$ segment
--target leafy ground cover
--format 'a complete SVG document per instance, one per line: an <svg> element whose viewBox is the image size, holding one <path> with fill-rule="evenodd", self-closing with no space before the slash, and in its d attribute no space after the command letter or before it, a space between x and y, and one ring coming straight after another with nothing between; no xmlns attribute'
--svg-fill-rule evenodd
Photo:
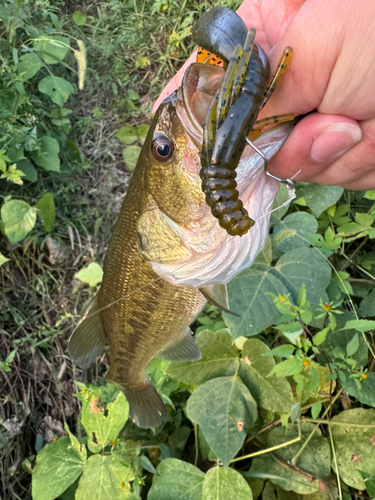
<svg viewBox="0 0 375 500"><path fill-rule="evenodd" d="M4 499L50 500L127 498L208 500L212 499L315 500L338 498L367 500L375 496L375 312L374 191L358 192L302 183L297 186L297 200L272 214L270 238L255 264L229 284L230 308L241 316L221 315L214 306L207 306L193 326L203 357L196 363L171 363L153 360L148 373L169 408L169 419L163 427L146 432L127 421L128 406L124 396L113 387L101 384L108 365L105 356L86 374L72 365L66 350L69 333L100 285L102 258L146 131L151 106L162 87L193 48L189 36L192 22L211 3L161 0L93 2L82 3L8 0L0 5L1 31L0 138L1 197L0 284L0 465L1 487ZM280 207L286 196L281 190L274 205Z"/></svg>

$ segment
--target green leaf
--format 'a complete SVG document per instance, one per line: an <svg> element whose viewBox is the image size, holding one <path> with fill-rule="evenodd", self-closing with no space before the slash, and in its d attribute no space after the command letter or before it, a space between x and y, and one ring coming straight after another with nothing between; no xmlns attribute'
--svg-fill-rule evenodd
<svg viewBox="0 0 375 500"><path fill-rule="evenodd" d="M196 337L197 344L202 354L202 358L194 363L188 362L171 362L166 369L166 373L171 377L191 386L197 386L213 378L234 375L237 369L239 361L239 350L232 344L232 340L227 331L223 330L215 332L208 330L202 330Z"/></svg>
<svg viewBox="0 0 375 500"><path fill-rule="evenodd" d="M373 289L369 294L364 297L360 304L359 311L360 316L363 318L370 317L374 317L375 315L375 289Z"/></svg>
<svg viewBox="0 0 375 500"><path fill-rule="evenodd" d="M359 343L358 334L355 334L351 340L347 345L346 349L346 353L347 357L351 357L353 355L358 351L359 347Z"/></svg>
<svg viewBox="0 0 375 500"><path fill-rule="evenodd" d="M86 15L79 11L75 11L72 15L73 20L76 25L79 26L83 25L86 23L87 17Z"/></svg>
<svg viewBox="0 0 375 500"><path fill-rule="evenodd" d="M5 257L0 251L0 267L7 262L11 260L10 259Z"/></svg>
<svg viewBox="0 0 375 500"><path fill-rule="evenodd" d="M282 487L284 490L302 494L308 494L318 490L319 486L317 481L310 482L301 474L286 467L275 459L269 456L255 459L251 468L251 472L266 472L284 479L273 478L272 482ZM320 430L316 429L315 433L299 456L295 465L303 470L322 478L329 476L331 465L331 455L329 441L322 434ZM302 440L279 449L276 452L282 459L289 463L297 453L310 435L312 430L316 428L315 424L304 423L300 425ZM271 430L267 439L267 447L277 446L292 440L298 437L298 425L292 425L287 428L278 427Z"/></svg>
<svg viewBox="0 0 375 500"><path fill-rule="evenodd" d="M63 437L52 443L47 445L37 454L36 465L33 470L32 479L32 497L39 500L53 500L63 493L81 474L86 460L86 450L84 446L80 454L72 445L69 437Z"/></svg>
<svg viewBox="0 0 375 500"><path fill-rule="evenodd" d="M362 477L364 480L366 485L366 489L370 496L373 498L375 497L375 475L371 475L361 470L359 472L361 473Z"/></svg>
<svg viewBox="0 0 375 500"><path fill-rule="evenodd" d="M375 190L369 190L368 192L367 190L364 196L364 198L371 200L375 200Z"/></svg>
<svg viewBox="0 0 375 500"><path fill-rule="evenodd" d="M318 226L317 220L310 214L303 212L299 212L288 215L274 227L273 234L274 240L278 248L284 253L293 249L310 246L309 236L317 232Z"/></svg>
<svg viewBox="0 0 375 500"><path fill-rule="evenodd" d="M289 411L294 402L292 391L289 383L286 379L282 379L275 377L267 377L275 365L274 357L265 357L270 351L267 345L257 339L250 339L243 345L242 358L239 373L241 379L249 389L257 404L262 407L273 412L286 413Z"/></svg>
<svg viewBox="0 0 375 500"><path fill-rule="evenodd" d="M279 346L265 353L264 356L289 357L288 356L292 355L295 350L294 346L289 344L285 344L280 346Z"/></svg>
<svg viewBox="0 0 375 500"><path fill-rule="evenodd" d="M187 413L190 420L199 425L211 449L220 459L224 466L228 466L241 447L249 429L257 419L257 409L256 404L248 389L236 376L231 377L222 377L210 380L199 386L190 397L187 403Z"/></svg>
<svg viewBox="0 0 375 500"><path fill-rule="evenodd" d="M131 146L129 146L123 150L123 158L129 170L133 170L136 166L141 149L139 146L135 145Z"/></svg>
<svg viewBox="0 0 375 500"><path fill-rule="evenodd" d="M69 49L69 38L60 36L51 37L44 35L35 41L33 45L36 52L38 56L44 60L48 64L54 64L62 61L65 57Z"/></svg>
<svg viewBox="0 0 375 500"><path fill-rule="evenodd" d="M360 401L360 403L375 407L375 374L370 372L365 374L365 379L361 378L356 380L347 376L346 376L345 380L341 380L341 384L343 388L349 395L354 397Z"/></svg>
<svg viewBox="0 0 375 500"><path fill-rule="evenodd" d="M38 90L42 93L46 94L50 97L52 101L62 107L72 93L74 93L74 88L71 83L64 79L60 77L52 76L46 76L39 82L38 86Z"/></svg>
<svg viewBox="0 0 375 500"><path fill-rule="evenodd" d="M354 317L353 313L344 312L342 315L336 316L337 324L337 330L328 334L325 341L322 345L322 347L328 355L332 355L332 353L335 348L339 348L344 354L346 351L346 347L356 334L355 329L347 329L343 327L349 322L347 320ZM365 366L368 359L368 348L364 340L362 335L358 336L359 344L359 348L356 353L352 356L360 366Z"/></svg>
<svg viewBox="0 0 375 500"><path fill-rule="evenodd" d="M75 278L76 278L85 283L89 284L89 286L95 286L102 282L103 275L103 271L99 264L92 262L85 268L84 268L75 274Z"/></svg>
<svg viewBox="0 0 375 500"><path fill-rule="evenodd" d="M145 141L150 127L149 125L143 124L138 127L138 131L139 141L142 143L140 144L144 144Z"/></svg>
<svg viewBox="0 0 375 500"><path fill-rule="evenodd" d="M202 500L202 489L205 476L198 468L188 463L173 458L169 458L163 460L157 467L152 486L148 493L147 500Z"/></svg>
<svg viewBox="0 0 375 500"><path fill-rule="evenodd" d="M331 274L331 269L326 259L316 250L312 248L300 248L285 253L278 261L276 265L270 272L282 282L288 290L295 302L297 301L298 292L303 284L306 285L307 299L310 303L312 309L316 309L319 305L320 301L327 302L328 298L325 291L330 282Z"/></svg>
<svg viewBox="0 0 375 500"><path fill-rule="evenodd" d="M343 192L343 188L336 186L324 186L319 184L309 183L302 187L301 191L304 198L308 207L313 211L316 216L319 216L322 212L336 203L340 198Z"/></svg>
<svg viewBox="0 0 375 500"><path fill-rule="evenodd" d="M265 264L270 265L272 261L272 241L270 237L268 235L265 245L261 251L256 258L255 263L256 264Z"/></svg>
<svg viewBox="0 0 375 500"><path fill-rule="evenodd" d="M43 136L40 140L40 151L33 151L31 155L34 162L39 166L48 171L60 172L60 162L59 155L60 147L58 141L54 138L47 136Z"/></svg>
<svg viewBox="0 0 375 500"><path fill-rule="evenodd" d="M358 490L364 490L366 486L359 470L364 470L370 475L375 474L375 410L373 409L366 410L358 407L357 409L347 410L333 417L331 427L338 467L339 474L342 480L348 485ZM336 472L335 464L333 461L333 467Z"/></svg>
<svg viewBox="0 0 375 500"><path fill-rule="evenodd" d="M207 472L203 484L203 490L202 499L207 500L227 500L231 499L242 500L252 500L253 498L252 492L246 481L241 475L240 473L235 470L230 468L214 467Z"/></svg>
<svg viewBox="0 0 375 500"><path fill-rule="evenodd" d="M327 336L330 330L330 327L327 327L316 334L314 335L313 342L314 345L317 346L321 345L324 341L325 342Z"/></svg>
<svg viewBox="0 0 375 500"><path fill-rule="evenodd" d="M82 409L81 418L82 424L88 435L88 446L91 452L95 453L101 450L109 443L116 440L119 433L124 426L128 418L129 410L129 406L123 393L119 392L114 402L108 403L106 410L102 408L97 393L88 392L82 404Z"/></svg>
<svg viewBox="0 0 375 500"><path fill-rule="evenodd" d="M312 418L315 419L317 419L320 413L322 408L322 403L319 401L317 401L312 405L311 410Z"/></svg>
<svg viewBox="0 0 375 500"><path fill-rule="evenodd" d="M75 500L136 500L130 489L129 481L133 480L135 476L131 468L112 456L96 454L90 457L87 461L84 467L82 476L79 481L78 487L75 494Z"/></svg>
<svg viewBox="0 0 375 500"><path fill-rule="evenodd" d="M288 293L286 288L279 279L272 274L270 266L258 265L244 271L230 282L228 283L229 301L230 309L241 315L238 317L223 313L224 320L230 331L233 339L243 336L248 337L258 334L266 328L278 322L281 315L274 305L272 299L267 293L271 292L275 294L285 295Z"/></svg>
<svg viewBox="0 0 375 500"><path fill-rule="evenodd" d="M11 244L14 244L22 240L34 227L36 220L36 211L35 207L31 207L27 202L19 200L11 200L4 203L1 209L1 216L4 226L4 231Z"/></svg>
<svg viewBox="0 0 375 500"><path fill-rule="evenodd" d="M17 169L22 171L25 174L23 178L24 179L30 182L34 182L38 179L38 175L36 170L30 161L26 159L24 159L17 162Z"/></svg>
<svg viewBox="0 0 375 500"><path fill-rule="evenodd" d="M51 232L54 228L55 216L55 207L53 195L50 193L46 193L41 199L36 206L37 210L38 210L38 214L41 218L44 227L47 232Z"/></svg>
<svg viewBox="0 0 375 500"><path fill-rule="evenodd" d="M293 357L281 362L274 366L272 370L269 374L269 376L275 375L278 377L282 377L291 376L301 372L304 368L303 361L293 356Z"/></svg>
<svg viewBox="0 0 375 500"><path fill-rule="evenodd" d="M138 138L137 130L133 126L127 125L120 128L120 129L115 135L120 141L126 144L133 144Z"/></svg>
<svg viewBox="0 0 375 500"><path fill-rule="evenodd" d="M346 329L354 329L360 332L366 332L375 329L375 321L373 320L367 320L361 319L363 320L359 320L355 319L357 320L352 320L347 322L345 326Z"/></svg>
<svg viewBox="0 0 375 500"><path fill-rule="evenodd" d="M27 80L33 77L39 70L43 66L43 62L37 54L33 52L24 54L20 58L18 68L18 72L21 77L23 81Z"/></svg>

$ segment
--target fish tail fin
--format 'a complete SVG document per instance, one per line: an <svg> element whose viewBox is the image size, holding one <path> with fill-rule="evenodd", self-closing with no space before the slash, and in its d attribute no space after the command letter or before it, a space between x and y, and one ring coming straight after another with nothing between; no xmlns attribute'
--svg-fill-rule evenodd
<svg viewBox="0 0 375 500"><path fill-rule="evenodd" d="M123 386L123 390L128 401L130 409L129 412L129 416L134 423L139 427L144 428L157 428L162 422L166 420L168 413L165 405L161 399L155 388L148 379L144 384L136 386Z"/></svg>
<svg viewBox="0 0 375 500"><path fill-rule="evenodd" d="M75 362L82 367L86 368L95 361L96 358L104 352L107 339L105 334L103 325L99 313L99 308L97 302L97 297L95 297L70 337L69 344L69 351L70 355Z"/></svg>

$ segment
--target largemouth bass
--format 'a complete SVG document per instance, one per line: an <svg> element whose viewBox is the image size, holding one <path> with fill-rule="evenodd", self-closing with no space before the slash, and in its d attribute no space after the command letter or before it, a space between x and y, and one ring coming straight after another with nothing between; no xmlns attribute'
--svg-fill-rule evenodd
<svg viewBox="0 0 375 500"><path fill-rule="evenodd" d="M153 357L175 361L195 361L201 356L189 326L203 308L207 298L227 311L226 282L250 265L264 245L267 236L270 211L279 186L277 182L265 176L262 159L251 147L246 147L237 170L237 187L244 205L256 224L246 235L233 237L228 235L212 214L201 188L200 167L200 153L202 146L202 125L209 105L220 87L225 73L222 68L193 63L187 70L181 87L161 104L155 115L135 169L105 257L103 281L96 299L75 330L70 341L70 353L74 360L83 367L89 366L109 343L110 370L107 377L122 388L130 404L130 417L138 426L146 428L158 426L168 414L165 405L144 373ZM280 149L292 127L284 124L258 137L255 144L271 157Z"/></svg>

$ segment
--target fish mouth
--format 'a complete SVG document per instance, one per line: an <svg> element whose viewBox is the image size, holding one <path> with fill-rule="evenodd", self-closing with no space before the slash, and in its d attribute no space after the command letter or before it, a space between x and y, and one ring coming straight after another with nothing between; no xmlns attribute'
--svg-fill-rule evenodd
<svg viewBox="0 0 375 500"><path fill-rule="evenodd" d="M197 146L200 148L202 144L203 130L203 124L209 105L214 97L220 89L225 72L223 68L216 66L197 63L192 63L185 72L183 80L180 89L177 110L177 114L186 131Z"/></svg>

